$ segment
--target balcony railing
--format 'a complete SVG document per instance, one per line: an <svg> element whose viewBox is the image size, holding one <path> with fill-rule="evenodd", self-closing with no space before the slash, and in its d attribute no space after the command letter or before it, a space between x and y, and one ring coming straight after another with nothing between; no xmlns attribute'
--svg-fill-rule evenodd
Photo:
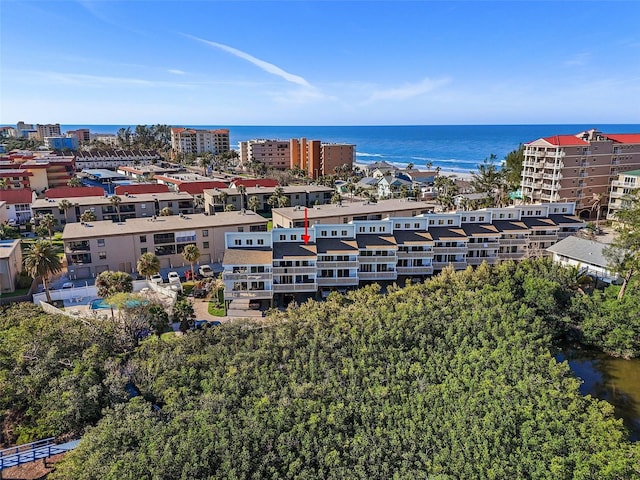
<svg viewBox="0 0 640 480"><path fill-rule="evenodd" d="M273 267L272 272L275 275L295 275L308 274L312 274L317 272L317 268L314 266L294 267Z"/></svg>
<svg viewBox="0 0 640 480"><path fill-rule="evenodd" d="M257 273L233 273L223 272L223 280L232 280L236 281L241 280L263 280L261 281L270 280L272 277L271 272Z"/></svg>
<svg viewBox="0 0 640 480"><path fill-rule="evenodd" d="M317 277L317 286L329 286L352 285L357 285L359 281L357 276L351 277Z"/></svg>
<svg viewBox="0 0 640 480"><path fill-rule="evenodd" d="M467 264L466 259L465 261L461 261L451 262L447 261L443 262L433 262L433 269L436 270L441 270L446 267L450 265L456 270L462 270L466 268Z"/></svg>
<svg viewBox="0 0 640 480"><path fill-rule="evenodd" d="M273 284L273 291L276 293L299 292L315 292L318 288L318 284L315 282L311 283L285 284Z"/></svg>
<svg viewBox="0 0 640 480"><path fill-rule="evenodd" d="M468 257L467 260L467 264L469 265L476 266L480 265L484 260L487 264L492 265L498 262L498 256L492 256L490 257Z"/></svg>
<svg viewBox="0 0 640 480"><path fill-rule="evenodd" d="M273 290L240 290L236 291L225 289L224 295L225 299L247 298L252 299L268 299L272 298L273 294Z"/></svg>
<svg viewBox="0 0 640 480"><path fill-rule="evenodd" d="M527 240L524 238L508 238L502 239L502 237L499 241L499 245L502 246L523 245L527 244Z"/></svg>
<svg viewBox="0 0 640 480"><path fill-rule="evenodd" d="M434 253L433 251L407 251L409 252L402 251L398 251L398 253L397 257L402 259L409 258L429 258L433 257Z"/></svg>
<svg viewBox="0 0 640 480"><path fill-rule="evenodd" d="M403 267L397 266L396 269L398 275L429 275L433 273L433 266L429 265L430 266L411 266Z"/></svg>
<svg viewBox="0 0 640 480"><path fill-rule="evenodd" d="M557 233L553 233L555 234L538 234L540 235L533 234L528 236L528 240L531 241L557 241L558 237Z"/></svg>
<svg viewBox="0 0 640 480"><path fill-rule="evenodd" d="M467 246L459 246L457 247L434 247L433 249L433 253L436 254L465 254L469 251Z"/></svg>
<svg viewBox="0 0 640 480"><path fill-rule="evenodd" d="M361 280L393 280L397 279L397 273L394 269L394 271L378 272L358 272L359 278Z"/></svg>
<svg viewBox="0 0 640 480"><path fill-rule="evenodd" d="M502 253L498 253L498 257L500 260L513 259L519 259L524 258L524 257L526 253L523 249L523 251L516 252Z"/></svg>
<svg viewBox="0 0 640 480"><path fill-rule="evenodd" d="M333 262L318 261L316 264L318 270L325 269L337 269L358 268L358 261L331 261Z"/></svg>
<svg viewBox="0 0 640 480"><path fill-rule="evenodd" d="M367 263L397 263L397 255L384 255L382 256L362 256L358 257L359 262L360 264Z"/></svg>

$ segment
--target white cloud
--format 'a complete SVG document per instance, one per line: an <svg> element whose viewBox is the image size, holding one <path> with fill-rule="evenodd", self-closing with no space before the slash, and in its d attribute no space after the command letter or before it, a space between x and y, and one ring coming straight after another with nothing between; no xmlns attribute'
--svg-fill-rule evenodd
<svg viewBox="0 0 640 480"><path fill-rule="evenodd" d="M51 83L71 85L86 87L120 86L125 87L189 87L194 85L184 82L180 83L152 81L138 78L103 76L62 72L41 71L37 72L24 72L31 76L37 76Z"/></svg>
<svg viewBox="0 0 640 480"><path fill-rule="evenodd" d="M425 94L450 83L449 79L445 78L434 80L426 78L420 82L412 84L406 84L399 87L383 90L374 91L364 103L366 104L375 102L381 100L405 100Z"/></svg>
<svg viewBox="0 0 640 480"><path fill-rule="evenodd" d="M590 53L582 52L584 53L579 53L575 55L569 59L564 62L564 66L568 67L583 66L587 64L590 57Z"/></svg>
<svg viewBox="0 0 640 480"><path fill-rule="evenodd" d="M275 65L255 57L247 53L229 46L199 38L188 34L182 34L185 36L192 39L213 47L224 51L249 62L265 71L266 72L280 77L289 82L306 87L312 87L303 77L290 73Z"/></svg>
<svg viewBox="0 0 640 480"><path fill-rule="evenodd" d="M184 75L187 73L183 71L178 69L169 69L168 72L172 74L179 75Z"/></svg>

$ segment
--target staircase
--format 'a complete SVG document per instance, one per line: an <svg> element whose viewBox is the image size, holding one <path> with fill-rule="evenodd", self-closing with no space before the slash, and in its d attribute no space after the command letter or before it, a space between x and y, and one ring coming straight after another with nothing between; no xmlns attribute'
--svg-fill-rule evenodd
<svg viewBox="0 0 640 480"><path fill-rule="evenodd" d="M80 440L75 440L59 444L55 444L55 438L51 437L34 442L0 450L0 472L5 469L34 461L40 459L45 459L57 454L63 453L76 448Z"/></svg>

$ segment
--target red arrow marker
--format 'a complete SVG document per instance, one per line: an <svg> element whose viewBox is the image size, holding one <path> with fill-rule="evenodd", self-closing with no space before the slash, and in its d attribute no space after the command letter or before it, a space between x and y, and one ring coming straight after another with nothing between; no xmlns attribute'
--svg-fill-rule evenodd
<svg viewBox="0 0 640 480"><path fill-rule="evenodd" d="M310 237L308 234L308 212L307 208L305 208L304 213L304 227L305 229L303 237L302 235L302 239L306 245L307 244L309 243Z"/></svg>

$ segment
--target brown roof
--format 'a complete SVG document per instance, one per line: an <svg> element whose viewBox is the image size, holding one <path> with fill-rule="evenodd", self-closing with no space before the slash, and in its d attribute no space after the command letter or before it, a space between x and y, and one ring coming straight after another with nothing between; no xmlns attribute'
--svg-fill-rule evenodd
<svg viewBox="0 0 640 480"><path fill-rule="evenodd" d="M272 264L272 253L270 249L251 249L243 248L241 249L226 249L224 255L222 263L226 265L257 265Z"/></svg>
<svg viewBox="0 0 640 480"><path fill-rule="evenodd" d="M346 240L334 238L322 238L316 240L318 254L339 254L344 253L349 254L356 253L358 249L357 240Z"/></svg>
<svg viewBox="0 0 640 480"><path fill-rule="evenodd" d="M467 236L476 236L480 237L489 236L500 236L500 232L498 230L493 224L466 223L461 226Z"/></svg>
<svg viewBox="0 0 640 480"><path fill-rule="evenodd" d="M463 229L459 227L430 227L429 230L433 239L442 241L443 240L455 240L466 239L467 235Z"/></svg>
<svg viewBox="0 0 640 480"><path fill-rule="evenodd" d="M557 224L553 220L549 218L544 218L526 217L521 220L528 228L533 229L547 229L551 227L557 227Z"/></svg>
<svg viewBox="0 0 640 480"><path fill-rule="evenodd" d="M273 248L273 259L282 259L304 257L314 257L317 253L317 246L311 243L307 244L296 242L277 242Z"/></svg>
<svg viewBox="0 0 640 480"><path fill-rule="evenodd" d="M423 245L427 243L432 245L433 239L429 232L424 232L405 230L394 230L394 236L398 245Z"/></svg>
<svg viewBox="0 0 640 480"><path fill-rule="evenodd" d="M517 220L494 220L492 224L496 227L499 232L525 232L530 229L521 221Z"/></svg>
<svg viewBox="0 0 640 480"><path fill-rule="evenodd" d="M357 236L357 244L360 249L393 249L395 250L397 246L395 237L391 235L365 234L361 234Z"/></svg>

